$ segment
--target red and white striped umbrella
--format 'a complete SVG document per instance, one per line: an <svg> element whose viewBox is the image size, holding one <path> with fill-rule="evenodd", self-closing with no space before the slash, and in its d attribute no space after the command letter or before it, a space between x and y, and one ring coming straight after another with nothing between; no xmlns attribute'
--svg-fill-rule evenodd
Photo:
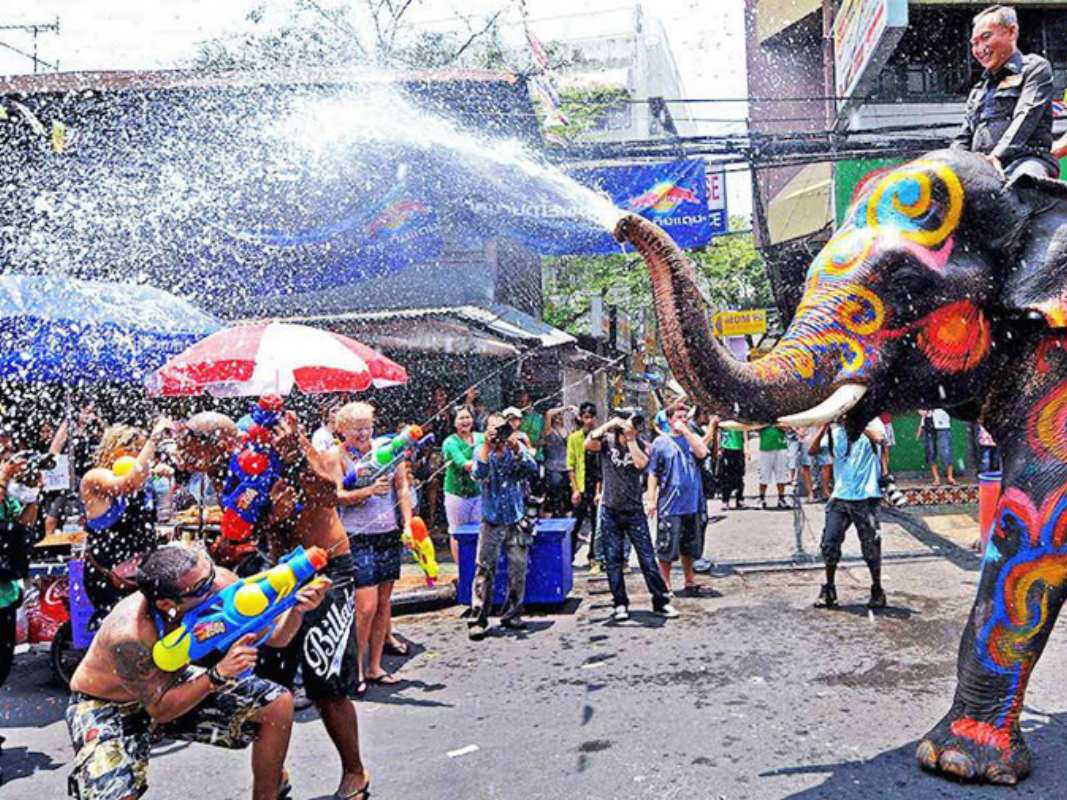
<svg viewBox="0 0 1067 800"><path fill-rule="evenodd" d="M220 397L251 396L273 393L288 395L294 384L306 393L362 391L372 386L379 388L405 384L408 378L406 369L367 346L343 335L307 326L272 322L234 327L216 332L171 359L150 376L146 383L151 394L167 396L209 394Z"/></svg>

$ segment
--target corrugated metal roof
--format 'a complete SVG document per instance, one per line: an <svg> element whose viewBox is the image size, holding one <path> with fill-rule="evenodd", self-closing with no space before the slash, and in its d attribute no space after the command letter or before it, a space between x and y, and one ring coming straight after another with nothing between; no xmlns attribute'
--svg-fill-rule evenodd
<svg viewBox="0 0 1067 800"><path fill-rule="evenodd" d="M437 317L449 317L480 326L506 339L536 343L544 347L554 347L578 342L574 337L508 304L494 304L489 306L466 305L351 312L336 314L288 317L286 321L311 323L341 321L368 324L408 319L421 319Z"/></svg>
<svg viewBox="0 0 1067 800"><path fill-rule="evenodd" d="M258 70L185 70L60 72L5 76L0 76L0 93L38 94L93 90L102 91L116 91L140 89L172 89L335 84L399 83L480 82L514 84L519 78L513 73L468 69L410 70L401 71L354 67L302 67Z"/></svg>

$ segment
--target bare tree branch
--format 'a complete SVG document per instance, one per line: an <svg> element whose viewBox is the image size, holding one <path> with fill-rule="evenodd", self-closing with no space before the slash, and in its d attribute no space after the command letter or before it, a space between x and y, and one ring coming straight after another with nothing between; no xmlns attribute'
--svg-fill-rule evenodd
<svg viewBox="0 0 1067 800"><path fill-rule="evenodd" d="M359 38L358 32L346 22L343 26L338 18L329 14L314 0L302 0L337 29L351 37L353 42L362 55L367 56L369 53Z"/></svg>
<svg viewBox="0 0 1067 800"><path fill-rule="evenodd" d="M454 63L459 57L475 40L489 31L503 12L503 7L489 19L484 27L479 31L471 34L469 38L451 56L446 63Z"/></svg>
<svg viewBox="0 0 1067 800"><path fill-rule="evenodd" d="M416 0L404 0L403 4L397 11L392 14L394 23L391 32L389 43L390 49L392 49L399 26L400 21L404 14ZM390 1L390 9L392 13L392 6Z"/></svg>

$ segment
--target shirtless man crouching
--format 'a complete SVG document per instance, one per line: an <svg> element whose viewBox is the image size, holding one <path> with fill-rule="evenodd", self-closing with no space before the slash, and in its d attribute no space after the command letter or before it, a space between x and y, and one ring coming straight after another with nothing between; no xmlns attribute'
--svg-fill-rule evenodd
<svg viewBox="0 0 1067 800"><path fill-rule="evenodd" d="M135 800L147 791L147 768L153 731L168 737L232 748L242 748L252 741L253 800L275 800L278 796L293 717L292 696L280 685L256 676L237 677L256 663L255 634L241 638L207 671L192 666L169 674L155 667L151 650L160 637L180 626L184 615L210 595L237 580L228 570L216 569L208 556L199 550L176 544L157 549L143 559L137 576L138 591L120 601L103 622L71 682L72 692L66 718L75 754L74 769L67 788L79 800ZM298 605L280 617L264 651L285 646L296 635L305 614L320 606L330 582L312 581L298 592Z"/></svg>
<svg viewBox="0 0 1067 800"><path fill-rule="evenodd" d="M356 710L350 698L358 686L354 569L348 539L338 515L336 487L341 483L343 472L340 455L335 449L325 453L316 452L304 435L297 434L300 454L288 471L302 505L293 525L272 527L268 532L271 556L276 559L298 545L322 547L330 556L324 574L334 582L320 608L305 617L298 633L287 648L262 650L255 674L291 689L297 667L301 669L306 695L315 705L341 759L342 776L333 800L364 800L369 796L370 776L361 761Z"/></svg>

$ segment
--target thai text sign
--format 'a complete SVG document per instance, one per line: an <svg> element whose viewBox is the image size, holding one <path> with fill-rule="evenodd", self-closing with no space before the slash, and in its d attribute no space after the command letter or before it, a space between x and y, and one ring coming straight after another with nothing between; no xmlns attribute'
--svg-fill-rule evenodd
<svg viewBox="0 0 1067 800"><path fill-rule="evenodd" d="M714 335L722 337L750 335L757 335L765 333L767 329L766 309L749 309L751 310L727 311L718 312L713 315L712 322Z"/></svg>

